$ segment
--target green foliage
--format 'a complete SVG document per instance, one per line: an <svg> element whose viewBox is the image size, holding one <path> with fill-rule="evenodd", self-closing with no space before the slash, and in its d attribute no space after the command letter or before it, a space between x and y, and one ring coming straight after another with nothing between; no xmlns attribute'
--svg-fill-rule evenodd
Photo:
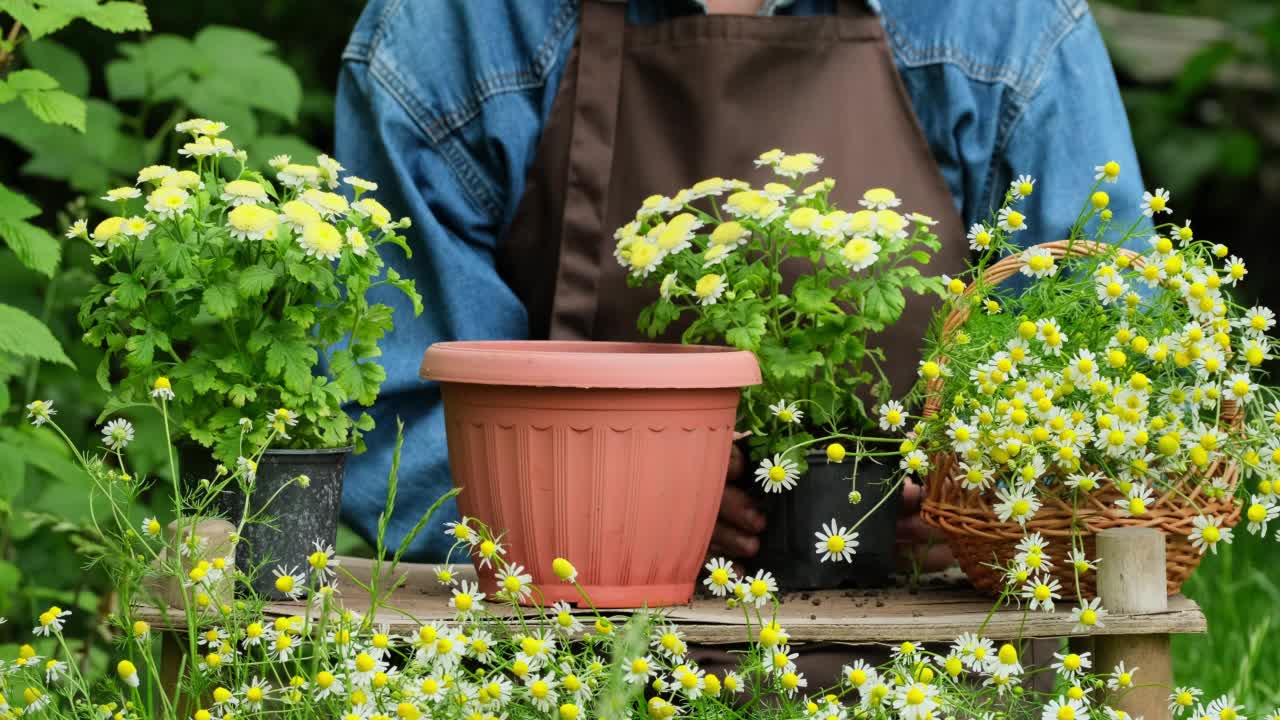
<svg viewBox="0 0 1280 720"><path fill-rule="evenodd" d="M906 295L939 293L939 280L923 276L915 263L926 263L940 246L927 218L903 215L889 208L898 202L889 191L869 208L849 214L829 204L830 179L805 187L803 172L791 172L785 165L811 156L780 156L770 163L789 184L769 183L760 191L735 181L709 180L677 193L664 214L646 205L638 212L636 221L619 230L618 258L631 272L631 284L661 282L660 298L641 313L638 326L652 338L684 319L689 322L681 337L686 342L724 343L757 354L764 384L744 390L744 426L753 431L752 450L755 456L782 453L813 436L800 429L860 430L868 423L863 395L884 399L893 391L880 367L883 351L867 346L868 336L898 321L906 306ZM721 218L719 196L728 193L724 208L734 219ZM704 197L714 203L709 212L694 204ZM788 286L783 274L784 265L796 280Z"/></svg>
<svg viewBox="0 0 1280 720"><path fill-rule="evenodd" d="M278 184L246 168L246 158L221 137L223 124L196 119L179 125L193 134L183 151L197 153L195 172L152 166L143 182L147 196L119 202L116 215L77 232L102 250L94 258L107 280L91 289L80 311L87 341L101 347L123 373L113 388L120 404L147 402L158 377L170 378L175 396L171 406L183 432L231 464L246 443L261 444L273 433L295 448L340 447L359 440L361 430L342 408L347 401L372 405L386 373L373 359L381 355L377 344L392 327L391 307L367 302L366 291L384 283L400 288L420 308L422 303L412 283L384 272L378 246L404 244L397 232L404 224L385 220L385 209L358 191L355 204L324 188L337 188L339 166L323 155L315 166L279 163ZM177 211L164 211L164 197L180 204ZM209 158L198 155L216 144L221 149ZM331 375L318 365L327 353Z"/></svg>

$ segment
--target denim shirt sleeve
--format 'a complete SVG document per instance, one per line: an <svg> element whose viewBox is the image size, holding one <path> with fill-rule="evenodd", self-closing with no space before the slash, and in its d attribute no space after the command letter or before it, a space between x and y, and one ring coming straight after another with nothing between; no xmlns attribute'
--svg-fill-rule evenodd
<svg viewBox="0 0 1280 720"><path fill-rule="evenodd" d="M989 192L984 199L986 207L998 208L1012 180L1022 173L1036 178L1035 192L1022 203L1027 217L1035 223L1017 238L1023 246L1066 238L1094 183L1095 167L1112 160L1121 164L1121 176L1115 184L1103 183L1100 188L1109 194L1116 224L1108 239L1113 240L1139 216L1143 184L1127 118L1108 55L1093 17L1086 12L1073 23L1058 45L1049 52L1035 92L1010 119L1008 129L995 149Z"/></svg>
<svg viewBox="0 0 1280 720"><path fill-rule="evenodd" d="M434 500L451 488L443 409L438 385L419 380L418 372L423 352L432 342L462 339L520 339L527 335L526 311L495 269L495 257L502 227L510 211L502 198L516 197L540 127L541 91L486 106L485 111L501 115L512 128L485 116L466 117L465 97L456 104L442 98L430 103L424 88L450 88L440 76L468 71L464 66L431 68L422 58L458 50L438 45L418 49L404 39L428 26L388 14L421 12L423 5L395 1L370 3L348 46L339 80L336 113L336 155L351 173L380 183L375 196L396 215L408 215L413 223L407 235L414 252L411 260L394 248L384 258L404 276L413 278L424 298L425 312L415 319L407 302L395 292L377 293L373 299L393 305L395 326L382 345L387 378L372 414L377 428L367 436L368 452L350 459L342 502L344 520L369 541L376 537L378 517L385 507L397 422L404 422L404 442L398 478L398 498L387 530L388 547L396 547ZM455 504L447 503L409 548L406 559L443 559L450 545L440 527L458 516ZM406 35L380 36L397 24ZM504 163L514 168L507 175L493 170ZM503 135L510 143L501 147L491 135ZM508 88L495 82L494 92Z"/></svg>

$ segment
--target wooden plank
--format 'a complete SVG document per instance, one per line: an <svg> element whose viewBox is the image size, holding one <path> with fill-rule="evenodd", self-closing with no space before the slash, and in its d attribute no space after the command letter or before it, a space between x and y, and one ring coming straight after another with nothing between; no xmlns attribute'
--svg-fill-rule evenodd
<svg viewBox="0 0 1280 720"><path fill-rule="evenodd" d="M1005 607L988 617L993 601L969 589L946 586L913 591L904 589L833 591L784 595L775 617L795 642L834 641L846 642L949 641L962 632L975 631L986 621L984 634L994 638L1071 636L1070 606L1064 603L1055 613L1025 613L1015 607ZM403 564L394 571L384 568L385 585L402 576L406 581L375 614L375 623L385 623L397 634L413 634L423 621L450 621L453 616L447 604L449 592L435 581L435 566ZM690 604L662 610L670 621L680 626L691 642L718 644L743 642L748 636L743 611L726 609L723 602L712 598L697 598ZM1162 612L1107 615L1105 627L1097 629L1093 635L1121 635L1145 633L1200 633L1206 630L1205 618L1193 601L1176 595ZM180 628L184 620L180 613L170 613L167 620L159 610L140 607L138 615L158 628ZM371 561L343 557L342 568L366 585L372 576ZM349 579L340 600L352 611L368 612L368 601ZM306 608L300 603L271 603L264 610L272 616L302 615ZM474 570L467 566L454 568L459 578L474 579ZM511 616L511 608L486 604L497 615ZM624 617L626 611L607 611L609 617Z"/></svg>

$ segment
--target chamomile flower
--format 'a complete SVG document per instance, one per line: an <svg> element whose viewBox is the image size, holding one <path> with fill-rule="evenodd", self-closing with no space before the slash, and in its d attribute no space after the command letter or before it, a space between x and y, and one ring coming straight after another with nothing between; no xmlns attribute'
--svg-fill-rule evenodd
<svg viewBox="0 0 1280 720"><path fill-rule="evenodd" d="M1254 494L1243 515L1248 522L1247 531L1251 534L1257 534L1261 535L1266 533L1268 523L1280 516L1280 508L1276 504L1275 497L1271 495L1263 496Z"/></svg>
<svg viewBox="0 0 1280 720"><path fill-rule="evenodd" d="M1034 189L1035 180L1032 176L1023 174L1019 176L1010 183L1010 193L1014 199L1022 199L1028 197L1033 193Z"/></svg>
<svg viewBox="0 0 1280 720"><path fill-rule="evenodd" d="M1021 256L1022 264L1020 272L1034 278L1041 278L1053 276L1057 273L1058 267L1053 256L1048 249L1038 247L1033 247L1024 251Z"/></svg>
<svg viewBox="0 0 1280 720"><path fill-rule="evenodd" d="M737 578L732 562L721 556L708 561L704 567L707 572L707 577L702 581L710 592L718 597L724 597L728 595Z"/></svg>
<svg viewBox="0 0 1280 720"><path fill-rule="evenodd" d="M1272 329L1276 323L1276 317L1273 311L1267 307L1259 306L1254 306L1247 311L1239 322L1241 326L1251 333L1263 334Z"/></svg>
<svg viewBox="0 0 1280 720"><path fill-rule="evenodd" d="M1202 555L1208 550L1216 554L1219 543L1230 544L1232 540L1232 528L1224 527L1222 518L1217 516L1210 516L1200 515L1193 519L1193 529L1188 536L1193 545Z"/></svg>
<svg viewBox="0 0 1280 720"><path fill-rule="evenodd" d="M1092 667L1091 653L1087 652L1080 653L1069 652L1053 654L1056 661L1051 667L1068 678L1075 678L1081 676Z"/></svg>
<svg viewBox="0 0 1280 720"><path fill-rule="evenodd" d="M997 218L997 226L1002 230L1006 232L1019 232L1027 229L1026 219L1023 214L1008 207L1003 207L999 212Z"/></svg>
<svg viewBox="0 0 1280 720"><path fill-rule="evenodd" d="M26 404L27 416L33 426L38 427L51 421L52 416L57 414L57 410L53 406L53 400L36 400Z"/></svg>
<svg viewBox="0 0 1280 720"><path fill-rule="evenodd" d="M522 565L512 564L497 572L497 581L500 589L499 593L512 600L524 600L532 594L532 576L526 573Z"/></svg>
<svg viewBox="0 0 1280 720"><path fill-rule="evenodd" d="M1046 576L1038 576L1029 580L1022 588L1022 597L1030 601L1030 607L1032 611L1042 609L1047 612L1054 612L1054 601L1061 598L1060 590L1062 586L1057 579Z"/></svg>
<svg viewBox="0 0 1280 720"><path fill-rule="evenodd" d="M1143 215L1149 218L1154 216L1157 213L1172 213L1172 209L1167 205L1170 198L1170 193L1166 190L1162 188L1158 188L1153 192L1144 192L1142 201L1140 208Z"/></svg>
<svg viewBox="0 0 1280 720"><path fill-rule="evenodd" d="M134 440L134 428L128 420L122 418L118 418L108 422L101 430L104 445L112 450L119 451L127 447Z"/></svg>
<svg viewBox="0 0 1280 720"><path fill-rule="evenodd" d="M795 403L789 403L785 400L781 399L769 407L770 412L780 421L787 424L799 424L804 415L803 411L799 410Z"/></svg>
<svg viewBox="0 0 1280 720"><path fill-rule="evenodd" d="M1119 164L1114 161L1109 161L1103 165L1095 166L1095 181L1101 181L1109 183L1117 183L1121 169Z"/></svg>
<svg viewBox="0 0 1280 720"><path fill-rule="evenodd" d="M266 191L260 183L250 180L232 180L225 184L220 199L234 207L242 205L264 203L269 201Z"/></svg>
<svg viewBox="0 0 1280 720"><path fill-rule="evenodd" d="M279 222L279 217L276 212L256 204L247 203L237 205L227 215L227 222L231 236L241 240L258 240L265 239L277 226Z"/></svg>
<svg viewBox="0 0 1280 720"><path fill-rule="evenodd" d="M715 304L721 297L727 289L727 283L724 275L709 273L699 278L694 287L694 293L698 300L699 304L705 306Z"/></svg>
<svg viewBox="0 0 1280 720"><path fill-rule="evenodd" d="M163 218L171 219L187 210L190 206L190 195L185 189L163 186L151 192L147 198L146 209Z"/></svg>
<svg viewBox="0 0 1280 720"><path fill-rule="evenodd" d="M899 462L899 467L908 473L923 477L930 467L928 456L922 450L916 449L905 454Z"/></svg>
<svg viewBox="0 0 1280 720"><path fill-rule="evenodd" d="M1169 703L1170 711L1176 715L1180 715L1192 708L1198 702L1202 692L1199 688L1184 686L1180 686L1174 688L1169 697Z"/></svg>
<svg viewBox="0 0 1280 720"><path fill-rule="evenodd" d="M981 223L974 223L968 230L967 237L971 251L983 252L989 249L993 241L993 233L992 229Z"/></svg>
<svg viewBox="0 0 1280 720"><path fill-rule="evenodd" d="M1082 701L1064 696L1059 697L1049 701L1042 709L1041 720L1086 720L1090 715L1088 710Z"/></svg>
<svg viewBox="0 0 1280 720"><path fill-rule="evenodd" d="M154 229L155 225L144 218L139 216L133 216L126 219L123 224L123 234L136 238L140 240L145 239L150 233Z"/></svg>
<svg viewBox="0 0 1280 720"><path fill-rule="evenodd" d="M866 190L862 197L858 202L862 207L873 210L882 210L889 209L900 206L902 200L897 197L895 192L889 188L877 187Z"/></svg>
<svg viewBox="0 0 1280 720"><path fill-rule="evenodd" d="M872 265L877 261L881 246L876 240L863 236L854 236L846 242L840 251L840 258L850 271L855 272L862 270Z"/></svg>
<svg viewBox="0 0 1280 720"><path fill-rule="evenodd" d="M339 564L334 547L318 540L313 542L313 550L308 556L307 561L314 574L322 581L336 577L336 568Z"/></svg>
<svg viewBox="0 0 1280 720"><path fill-rule="evenodd" d="M857 539L858 533L852 532L846 527L839 526L837 520L833 518L830 522L823 525L821 531L815 532L818 541L815 546L821 562L832 561L840 561L851 562L859 544Z"/></svg>
<svg viewBox="0 0 1280 720"><path fill-rule="evenodd" d="M787 491L795 486L798 478L797 466L795 462L780 455L776 454L771 458L766 457L762 460L760 465L755 471L755 479L761 483L766 493Z"/></svg>
<svg viewBox="0 0 1280 720"><path fill-rule="evenodd" d="M331 261L339 259L344 242L343 236L332 224L319 220L306 224L298 238L298 243L308 256L323 260Z"/></svg>
<svg viewBox="0 0 1280 720"><path fill-rule="evenodd" d="M1121 661L1115 667L1113 671L1108 677L1107 684L1107 688L1111 690L1126 690L1134 686L1134 676L1139 668L1127 668L1125 662Z"/></svg>
<svg viewBox="0 0 1280 720"><path fill-rule="evenodd" d="M1072 609L1071 619L1074 625L1071 633L1080 633L1089 632L1096 628L1105 627L1104 619L1108 613L1101 605L1101 599L1093 598Z"/></svg>
<svg viewBox="0 0 1280 720"><path fill-rule="evenodd" d="M452 595L449 601L449 606L454 608L461 615L482 611L485 593L481 592L478 585L474 582L464 580L460 582L458 586L452 589Z"/></svg>
<svg viewBox="0 0 1280 720"><path fill-rule="evenodd" d="M878 409L879 419L879 426L882 430L889 431L895 431L901 428L906 424L908 417L903 405L898 401L892 399L881 404Z"/></svg>
<svg viewBox="0 0 1280 720"><path fill-rule="evenodd" d="M642 686L647 684L649 679L657 672L656 664L651 656L646 655L634 657L623 661L624 680L631 684Z"/></svg>
<svg viewBox="0 0 1280 720"><path fill-rule="evenodd" d="M99 199L109 202L125 202L142 196L142 192L135 187L131 186L125 186L111 189L103 196Z"/></svg>
<svg viewBox="0 0 1280 720"><path fill-rule="evenodd" d="M39 624L34 627L32 633L38 636L49 637L61 634L66 620L72 613L55 605L50 607L39 615L38 620Z"/></svg>
<svg viewBox="0 0 1280 720"><path fill-rule="evenodd" d="M1114 502L1121 510L1126 517L1141 517L1147 513L1155 498L1152 489L1144 484L1133 484L1124 497L1117 498Z"/></svg>
<svg viewBox="0 0 1280 720"><path fill-rule="evenodd" d="M778 591L777 581L770 572L760 571L755 575L744 578L742 584L745 602L756 607L763 607Z"/></svg>
<svg viewBox="0 0 1280 720"><path fill-rule="evenodd" d="M1020 487L1016 489L1002 488L997 489L997 502L994 508L1001 522L1015 522L1022 526L1036 514L1040 508L1041 503L1034 493Z"/></svg>
<svg viewBox="0 0 1280 720"><path fill-rule="evenodd" d="M1225 261L1226 277L1222 280L1227 284L1234 285L1243 279L1248 272L1244 261L1240 258L1233 255Z"/></svg>
<svg viewBox="0 0 1280 720"><path fill-rule="evenodd" d="M295 600L299 599L306 592L306 576L295 568L278 565L273 570L274 579L273 584L275 590Z"/></svg>

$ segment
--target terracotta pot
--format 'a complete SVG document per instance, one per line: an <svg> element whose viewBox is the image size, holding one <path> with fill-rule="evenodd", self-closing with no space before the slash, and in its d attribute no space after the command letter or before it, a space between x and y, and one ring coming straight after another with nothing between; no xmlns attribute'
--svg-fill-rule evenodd
<svg viewBox="0 0 1280 720"><path fill-rule="evenodd" d="M666 606L689 601L710 540L723 489L741 387L760 383L758 366L752 353L717 347L629 343L531 341L439 342L426 351L420 375L442 384L450 462L461 514L479 519L502 536L509 561L522 564L535 580L535 602L583 602L574 588L553 576L552 559L564 556L576 565L580 583L598 607ZM481 571L482 588L491 593L496 588L492 574Z"/></svg>

